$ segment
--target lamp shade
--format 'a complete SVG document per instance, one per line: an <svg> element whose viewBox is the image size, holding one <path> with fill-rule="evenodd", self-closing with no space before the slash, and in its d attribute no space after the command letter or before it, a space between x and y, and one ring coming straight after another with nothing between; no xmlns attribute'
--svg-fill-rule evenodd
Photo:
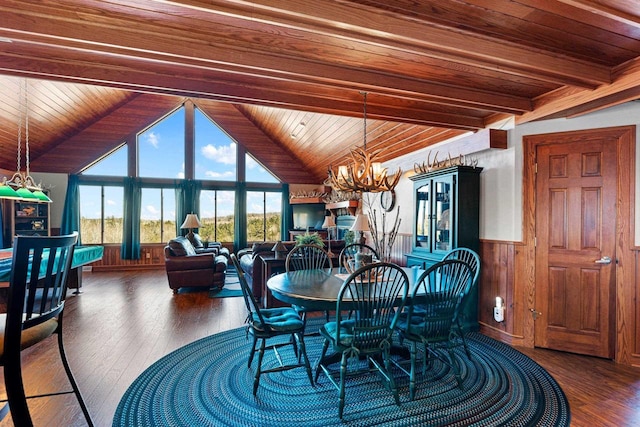
<svg viewBox="0 0 640 427"><path fill-rule="evenodd" d="M362 214L358 214L351 228L349 229L352 231L370 231L369 222L368 218L366 215Z"/></svg>
<svg viewBox="0 0 640 427"><path fill-rule="evenodd" d="M16 192L21 198L22 199L26 201L39 201L39 200L30 190L25 187L20 187Z"/></svg>
<svg viewBox="0 0 640 427"><path fill-rule="evenodd" d="M181 229L188 229L197 228L201 227L201 224L196 214L190 213L192 214L187 214L187 215L182 225L181 224Z"/></svg>
<svg viewBox="0 0 640 427"><path fill-rule="evenodd" d="M335 221L332 215L330 215L324 217L324 221L322 225L322 228L328 229L329 228L335 227L336 225Z"/></svg>
<svg viewBox="0 0 640 427"><path fill-rule="evenodd" d="M281 242L283 241L277 241L277 243L273 246L271 250L274 252L286 252L287 250L286 246Z"/></svg>
<svg viewBox="0 0 640 427"><path fill-rule="evenodd" d="M0 184L0 198L9 199L13 199L20 200L21 198L19 194L11 187L8 185L4 184Z"/></svg>
<svg viewBox="0 0 640 427"><path fill-rule="evenodd" d="M41 190L37 189L32 192L32 193L39 201L47 203L52 203L52 200Z"/></svg>

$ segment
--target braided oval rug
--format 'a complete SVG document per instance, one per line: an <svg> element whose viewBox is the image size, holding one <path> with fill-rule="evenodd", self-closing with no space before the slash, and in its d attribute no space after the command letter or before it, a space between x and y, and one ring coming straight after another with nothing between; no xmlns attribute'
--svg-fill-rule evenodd
<svg viewBox="0 0 640 427"><path fill-rule="evenodd" d="M178 349L154 363L135 380L124 394L114 416L113 426L131 427L152 426L374 426L569 426L570 412L566 397L557 383L543 368L526 356L506 345L477 333L470 333L467 340L472 354L472 360L468 359L461 346L455 351L462 366L463 390L459 388L448 367L435 359L417 387L415 400L409 401L408 377L397 368L394 372L402 405L397 405L377 374L366 374L347 378L346 403L343 419L338 418L338 392L322 373L316 385L311 387L304 368L262 375L257 396L252 395L253 374L257 355L250 370L246 365L251 341L246 339L245 328L239 328L205 338ZM320 354L323 340L319 337L305 338L312 368ZM295 360L290 346L280 350L285 362ZM262 362L265 366L277 363L269 351ZM308 328L316 326L311 321Z"/></svg>

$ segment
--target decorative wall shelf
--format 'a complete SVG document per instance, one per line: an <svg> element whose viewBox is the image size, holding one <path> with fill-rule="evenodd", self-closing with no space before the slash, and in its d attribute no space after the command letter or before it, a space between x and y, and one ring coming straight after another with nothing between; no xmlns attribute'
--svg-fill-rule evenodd
<svg viewBox="0 0 640 427"><path fill-rule="evenodd" d="M355 216L358 209L359 204L359 200L348 200L346 201L333 203L329 203L325 205L325 209L330 210L334 215L338 216L340 210L346 210L349 215Z"/></svg>
<svg viewBox="0 0 640 427"><path fill-rule="evenodd" d="M319 197L307 197L303 198L291 198L290 200L290 204L305 204L320 203L324 203L324 202L323 198Z"/></svg>

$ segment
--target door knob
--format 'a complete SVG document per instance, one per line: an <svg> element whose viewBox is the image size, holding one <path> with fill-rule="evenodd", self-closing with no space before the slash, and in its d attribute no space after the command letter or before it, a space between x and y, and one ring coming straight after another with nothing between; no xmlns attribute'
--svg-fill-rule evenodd
<svg viewBox="0 0 640 427"><path fill-rule="evenodd" d="M611 262L611 258L607 256L604 256L600 259L595 261L596 264L610 264Z"/></svg>

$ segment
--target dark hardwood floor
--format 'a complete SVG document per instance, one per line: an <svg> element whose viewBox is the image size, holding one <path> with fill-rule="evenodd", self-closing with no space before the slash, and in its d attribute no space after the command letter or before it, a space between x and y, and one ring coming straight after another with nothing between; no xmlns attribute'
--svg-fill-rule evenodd
<svg viewBox="0 0 640 427"><path fill-rule="evenodd" d="M185 293L174 296L168 286L164 270L99 273L84 273L83 294L68 297L65 315L65 343L69 360L96 426L110 426L115 410L124 391L140 373L157 359L175 349L200 338L242 325L246 314L242 298L211 299L206 292ZM561 385L569 400L572 411L572 426L640 426L640 369L621 366L606 360L539 349L519 349L548 370ZM26 393L35 394L69 389L57 352L55 340L51 339L23 352ZM30 400L30 407L36 426L84 426L84 421L73 394ZM0 426L13 425L8 415ZM3 386L0 397L4 398Z"/></svg>

